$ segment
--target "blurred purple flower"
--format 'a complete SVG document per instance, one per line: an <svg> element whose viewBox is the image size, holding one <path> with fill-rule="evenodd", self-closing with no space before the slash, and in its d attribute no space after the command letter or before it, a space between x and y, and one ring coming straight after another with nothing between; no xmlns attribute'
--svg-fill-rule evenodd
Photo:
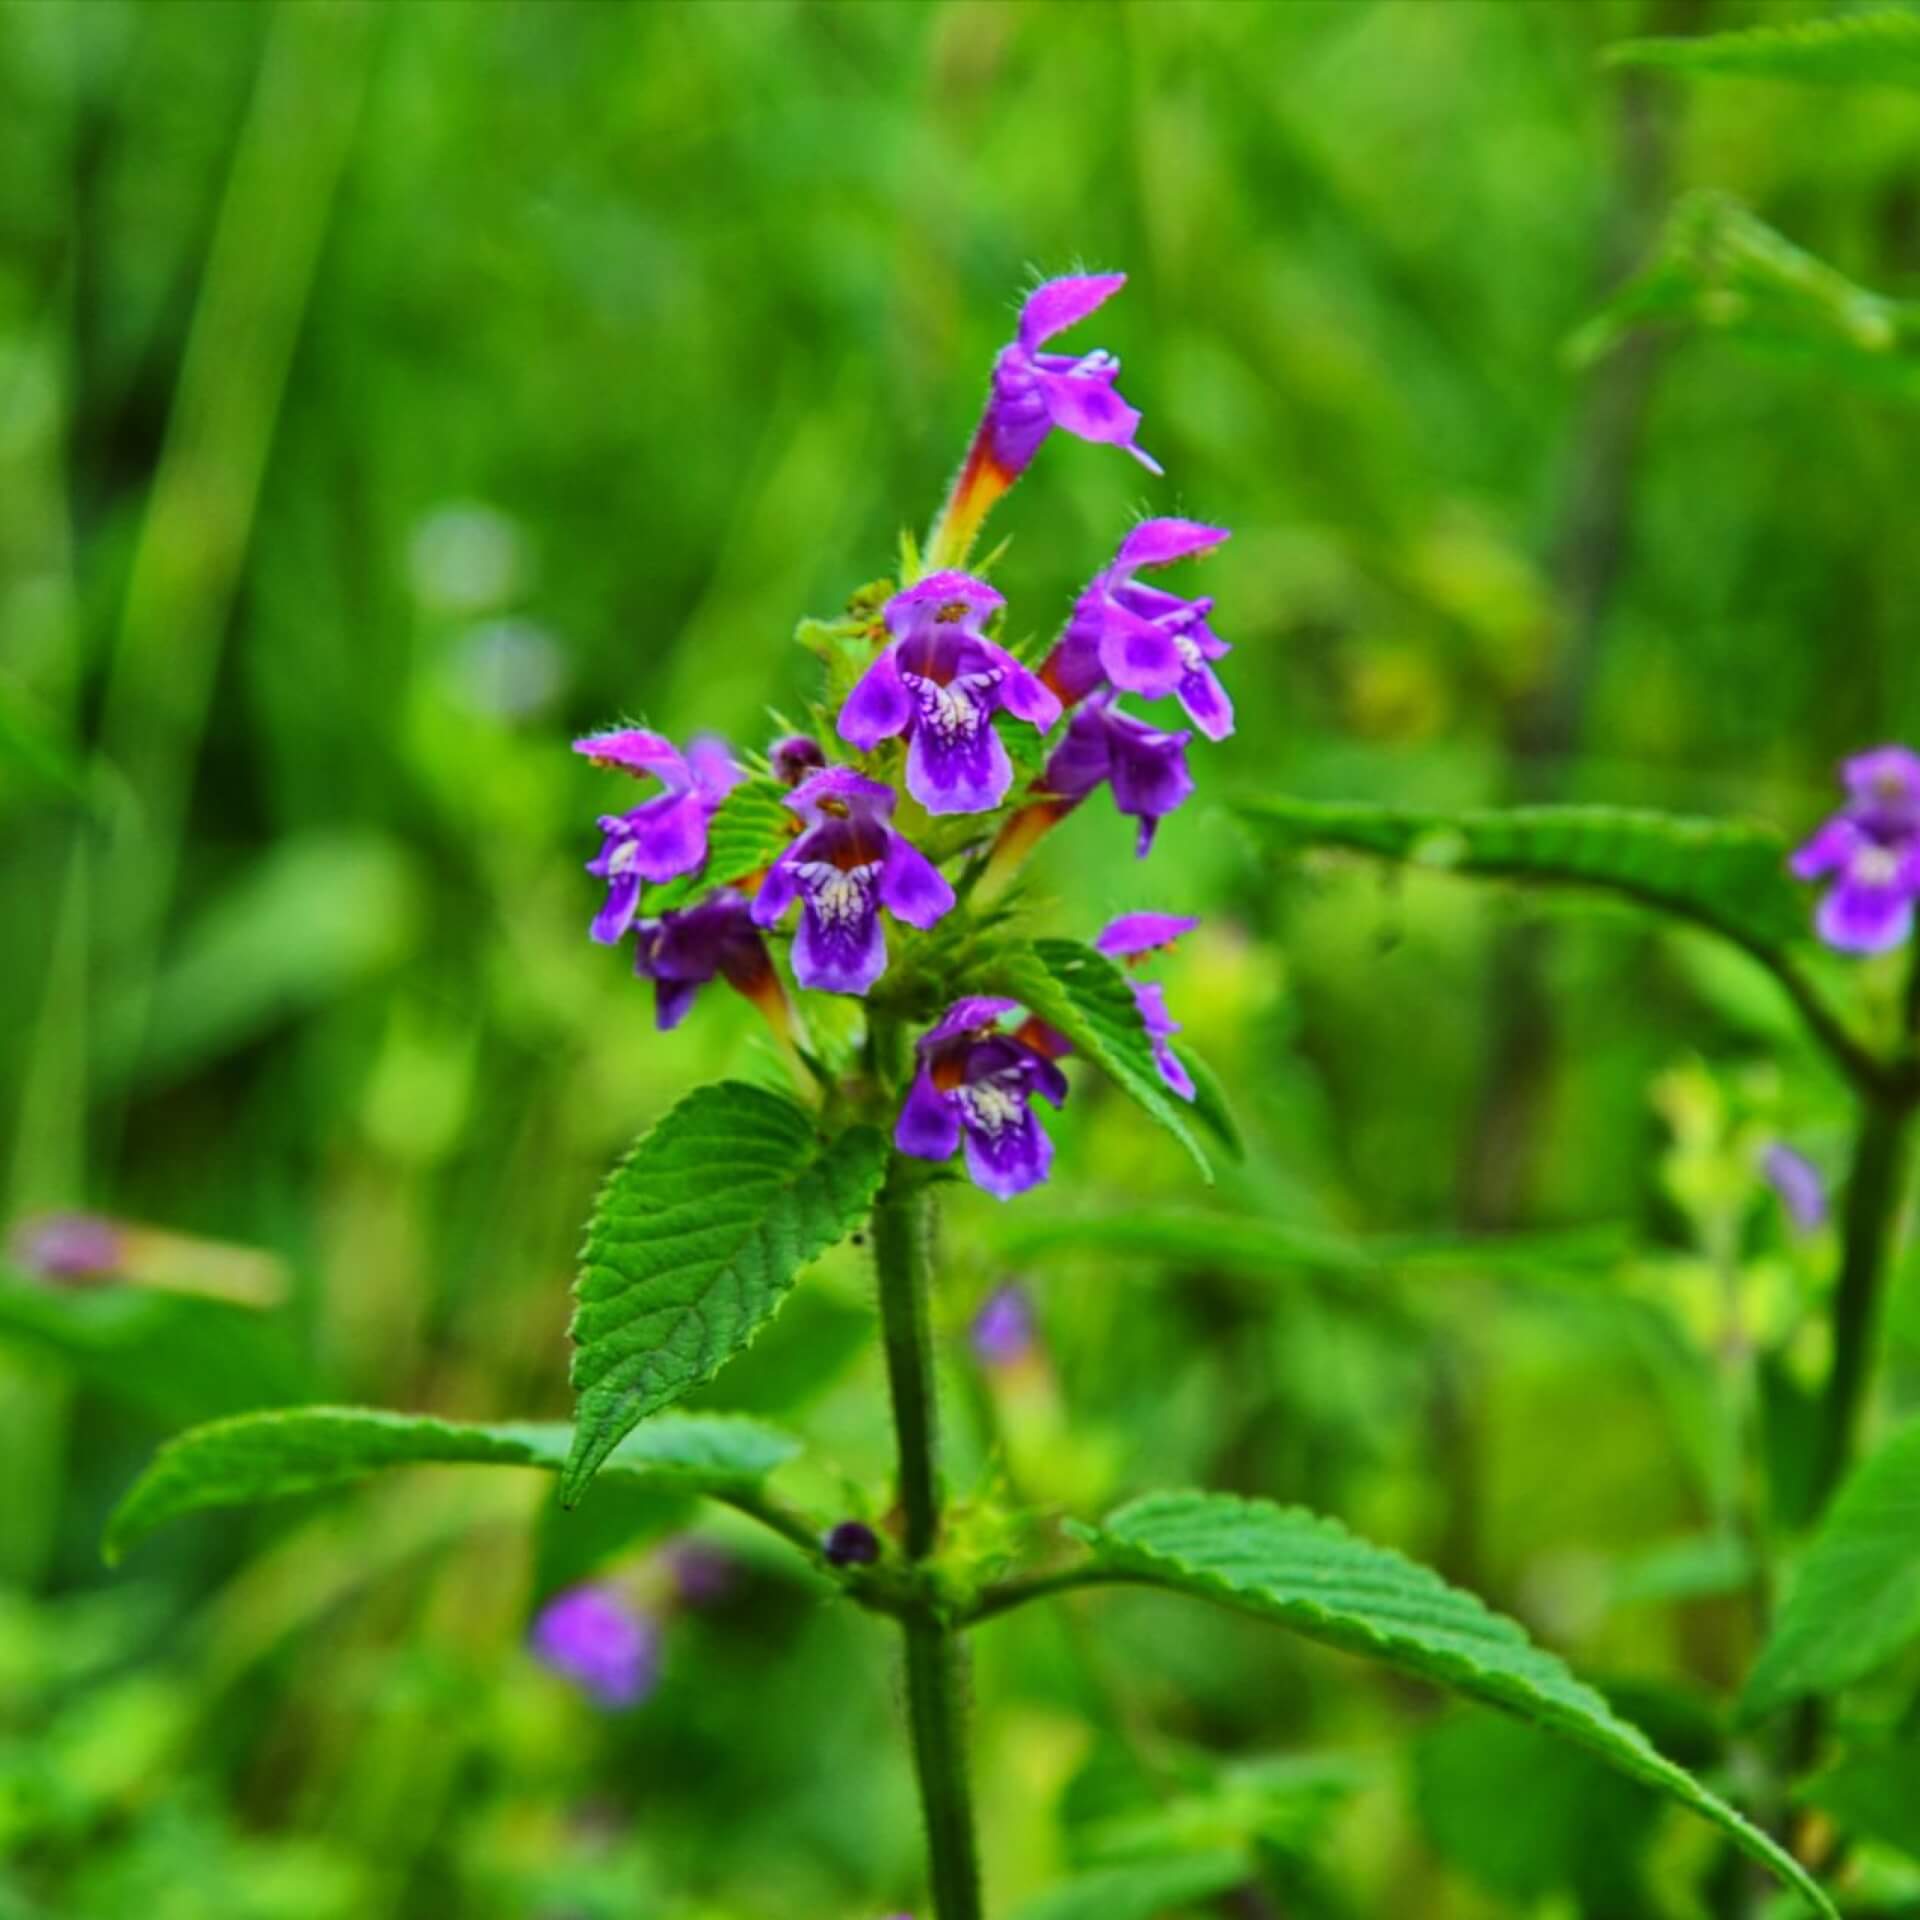
<svg viewBox="0 0 1920 1920"><path fill-rule="evenodd" d="M1131 965L1167 948L1199 924L1197 918L1144 912L1119 916L1105 928L1093 943L1100 952ZM1165 1084L1184 1100L1193 1101L1197 1090L1188 1070L1169 1045L1171 1036L1183 1030L1166 1009L1163 990L1157 983L1130 979L1129 984L1153 1049L1156 1065Z"/></svg>
<svg viewBox="0 0 1920 1920"><path fill-rule="evenodd" d="M724 1548L695 1536L688 1536L670 1543L661 1555L680 1604L695 1610L710 1606L727 1597L739 1580L740 1568L738 1560Z"/></svg>
<svg viewBox="0 0 1920 1920"><path fill-rule="evenodd" d="M657 1622L627 1602L615 1589L602 1585L585 1585L562 1592L542 1609L529 1636L533 1653L543 1664L575 1683L600 1705L611 1710L629 1709L647 1697L657 1684L660 1667L660 1634Z"/></svg>
<svg viewBox="0 0 1920 1920"><path fill-rule="evenodd" d="M958 1001L917 1043L918 1071L896 1125L895 1146L903 1154L935 1161L946 1161L963 1143L969 1175L985 1191L1005 1201L1045 1180L1052 1160L1052 1142L1030 1108L1035 1094L1059 1108L1067 1094L1067 1081L1053 1061L1025 1040L1000 1030L996 1022L1018 1005L1007 999L971 995Z"/></svg>
<svg viewBox="0 0 1920 1920"><path fill-rule="evenodd" d="M930 927L955 905L953 889L935 867L889 824L896 798L893 789L842 767L830 767L807 780L786 801L806 821L806 829L770 866L752 906L752 919L763 927L774 925L797 900L803 908L793 947L794 973L802 987L862 996L885 969L887 957L880 908L918 928Z"/></svg>
<svg viewBox="0 0 1920 1920"><path fill-rule="evenodd" d="M1849 802L1796 851L1789 865L1796 878L1831 882L1817 912L1816 926L1822 941L1842 952L1867 954L1885 951L1904 942L1912 933L1920 890L1920 758L1904 747L1887 745L1843 762L1842 775Z"/></svg>
<svg viewBox="0 0 1920 1920"><path fill-rule="evenodd" d="M1013 764L991 721L1001 709L1045 732L1059 718L1061 702L1008 651L983 637L982 625L1004 602L997 590L962 572L934 573L887 601L883 616L892 639L848 696L837 721L842 737L862 751L872 751L882 739L904 733L909 737L904 784L930 814L980 812L999 806L1013 782Z"/></svg>
<svg viewBox="0 0 1920 1920"><path fill-rule="evenodd" d="M1184 755L1191 733L1162 731L1118 709L1110 692L1098 692L1076 710L1065 735L1048 760L1040 783L1044 791L1075 803L1104 783L1110 783L1117 810L1139 821L1136 855L1143 858L1150 850L1160 820L1178 808L1195 789Z"/></svg>
<svg viewBox="0 0 1920 1920"><path fill-rule="evenodd" d="M635 918L643 882L661 883L700 870L707 857L707 823L725 795L743 776L724 743L708 737L693 741L684 756L663 736L634 728L583 737L572 746L598 767L616 767L640 777L656 777L666 791L626 813L600 817L604 846L586 870L608 882L608 896L590 931L593 939L605 944L617 943Z"/></svg>
<svg viewBox="0 0 1920 1920"><path fill-rule="evenodd" d="M1825 1221L1829 1210L1825 1183L1819 1171L1810 1160L1783 1141L1775 1141L1767 1147L1762 1160L1763 1173L1798 1229L1803 1233L1815 1232Z"/></svg>
<svg viewBox="0 0 1920 1920"><path fill-rule="evenodd" d="M1211 551L1229 537L1229 531L1180 518L1146 520L1126 535L1109 567L1094 576L1076 603L1065 632L1042 668L1042 678L1068 703L1078 702L1105 682L1148 699L1176 695L1196 726L1211 740L1222 740L1233 732L1233 708L1210 664L1231 650L1207 625L1214 601L1207 597L1190 601L1135 580L1135 572Z"/></svg>
<svg viewBox="0 0 1920 1920"><path fill-rule="evenodd" d="M9 1238L10 1254L29 1275L45 1281L73 1286L100 1283L117 1277L124 1267L127 1251L125 1235L115 1223L99 1215L83 1213L58 1213L29 1218L17 1223Z"/></svg>
<svg viewBox="0 0 1920 1920"><path fill-rule="evenodd" d="M1014 1367L1033 1352L1036 1339L1035 1318L1031 1301L1024 1288L1016 1282L1006 1282L992 1292L975 1315L970 1330L971 1346L980 1363L992 1368Z"/></svg>
<svg viewBox="0 0 1920 1920"><path fill-rule="evenodd" d="M703 986L720 976L765 1011L780 1002L780 987L763 939L744 896L733 889L720 889L697 905L636 923L635 972L655 983L656 1023L662 1032L674 1028L684 1017Z"/></svg>

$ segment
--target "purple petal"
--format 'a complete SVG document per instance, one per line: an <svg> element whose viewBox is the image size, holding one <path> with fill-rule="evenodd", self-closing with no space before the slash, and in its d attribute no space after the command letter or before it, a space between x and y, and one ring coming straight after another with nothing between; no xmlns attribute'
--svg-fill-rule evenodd
<svg viewBox="0 0 1920 1920"><path fill-rule="evenodd" d="M1155 1039L1152 1044L1155 1062L1163 1082L1182 1099L1191 1102L1196 1098L1196 1088L1188 1070L1165 1039Z"/></svg>
<svg viewBox="0 0 1920 1920"><path fill-rule="evenodd" d="M822 916L811 897L805 900L792 951L795 978L802 987L855 996L864 995L885 970L887 954L879 913L870 899L858 911Z"/></svg>
<svg viewBox="0 0 1920 1920"><path fill-rule="evenodd" d="M890 598L881 613L889 633L898 639L925 632L935 625L955 627L975 637L988 618L1005 605L1004 597L984 580L957 570L946 570L929 575Z"/></svg>
<svg viewBox="0 0 1920 1920"><path fill-rule="evenodd" d="M1810 1160L1782 1141L1775 1141L1768 1146L1762 1160L1763 1172L1798 1229L1805 1234L1818 1230L1827 1217L1828 1205L1825 1184L1818 1170Z"/></svg>
<svg viewBox="0 0 1920 1920"><path fill-rule="evenodd" d="M1043 1052L1029 1048L1030 1058L1026 1066L1030 1090L1057 1109L1063 1106L1068 1094L1069 1086L1066 1076L1053 1059Z"/></svg>
<svg viewBox="0 0 1920 1920"><path fill-rule="evenodd" d="M1019 343L1029 351L1093 313L1127 283L1125 273L1112 273L1093 276L1066 276L1046 282L1026 298L1021 313L1018 333Z"/></svg>
<svg viewBox="0 0 1920 1920"><path fill-rule="evenodd" d="M923 1057L948 1040L994 1025L1006 1015L1017 1010L1019 1003L1011 999L995 996L973 995L960 998L954 1002L936 1025L920 1038L916 1046Z"/></svg>
<svg viewBox="0 0 1920 1920"><path fill-rule="evenodd" d="M1168 565L1184 557L1208 552L1230 538L1230 530L1178 518L1165 517L1146 520L1133 528L1122 541L1115 556L1115 566L1127 570Z"/></svg>
<svg viewBox="0 0 1920 1920"><path fill-rule="evenodd" d="M1007 650L991 642L979 641L977 645L986 662L1002 675L997 690L1001 705L1016 718L1026 722L1044 733L1058 721L1062 710L1060 700L1040 679Z"/></svg>
<svg viewBox="0 0 1920 1920"><path fill-rule="evenodd" d="M1184 732L1168 733L1149 728L1125 715L1109 714L1109 748L1111 755L1111 780L1115 802L1120 811L1153 823L1177 809L1194 790L1194 783L1186 766L1184 749L1189 736Z"/></svg>
<svg viewBox="0 0 1920 1920"><path fill-rule="evenodd" d="M1172 633L1165 627L1137 616L1114 601L1106 602L1101 622L1100 659L1105 673L1115 686L1151 699L1174 693L1188 668Z"/></svg>
<svg viewBox="0 0 1920 1920"><path fill-rule="evenodd" d="M1909 887L1862 882L1844 873L1822 900L1815 921L1821 939L1839 951L1862 954L1880 953L1902 944L1912 932L1915 914L1914 893Z"/></svg>
<svg viewBox="0 0 1920 1920"><path fill-rule="evenodd" d="M1013 1121L993 1133L973 1124L963 1124L965 1160L971 1179L985 1192L1006 1201L1046 1180L1053 1156L1053 1143L1030 1109Z"/></svg>
<svg viewBox="0 0 1920 1920"><path fill-rule="evenodd" d="M621 768L640 776L653 775L674 791L684 791L692 784L693 775L681 753L663 735L642 729L618 729L584 737L572 742L572 750L585 756L596 766Z"/></svg>
<svg viewBox="0 0 1920 1920"><path fill-rule="evenodd" d="M990 722L982 718L971 733L962 731L945 738L923 721L914 730L908 749L905 772L906 789L930 814L939 816L983 812L999 807L1011 787L1015 771L1005 747Z"/></svg>
<svg viewBox="0 0 1920 1920"><path fill-rule="evenodd" d="M761 927L771 927L781 919L801 891L794 848L776 858L763 877L750 909L752 920Z"/></svg>
<svg viewBox="0 0 1920 1920"><path fill-rule="evenodd" d="M1845 867L1866 842L1866 836L1852 820L1843 815L1834 817L1822 825L1810 839L1794 852L1789 862L1790 871L1801 880L1814 880Z"/></svg>
<svg viewBox="0 0 1920 1920"><path fill-rule="evenodd" d="M642 884L637 873L629 870L610 876L606 900L591 923L590 936L597 943L614 945L624 936L636 913Z"/></svg>
<svg viewBox="0 0 1920 1920"><path fill-rule="evenodd" d="M840 736L862 751L872 751L882 739L902 732L913 718L914 707L898 669L896 646L887 646L851 690L836 722Z"/></svg>
<svg viewBox="0 0 1920 1920"><path fill-rule="evenodd" d="M1012 1282L997 1288L976 1312L970 1328L970 1342L976 1356L986 1365L1000 1367L1016 1365L1033 1350L1035 1343L1035 1324L1032 1304L1023 1288Z"/></svg>
<svg viewBox="0 0 1920 1920"><path fill-rule="evenodd" d="M924 855L899 834L890 834L879 877L880 902L898 919L923 930L932 926L956 905L953 888Z"/></svg>
<svg viewBox="0 0 1920 1920"><path fill-rule="evenodd" d="M1106 709L1093 701L1076 711L1064 737L1049 757L1042 777L1045 788L1064 799L1078 799L1093 790L1109 777L1112 764Z"/></svg>
<svg viewBox="0 0 1920 1920"><path fill-rule="evenodd" d="M653 800L627 816L634 840L633 870L647 882L662 883L697 870L706 860L708 809L698 792L686 792Z"/></svg>
<svg viewBox="0 0 1920 1920"><path fill-rule="evenodd" d="M738 764L728 744L718 736L704 735L693 738L685 754L694 786L711 808L716 807L725 796L747 776Z"/></svg>
<svg viewBox="0 0 1920 1920"><path fill-rule="evenodd" d="M1176 689L1181 705L1194 724L1209 740L1217 742L1228 738L1234 731L1234 712L1231 702L1218 678L1204 663L1185 675Z"/></svg>
<svg viewBox="0 0 1920 1920"><path fill-rule="evenodd" d="M1052 424L1090 442L1122 445L1130 449L1142 416L1119 395L1115 386L1119 365L1107 354L1094 354L1073 365L1070 371L1042 371L1039 387Z"/></svg>
<svg viewBox="0 0 1920 1920"><path fill-rule="evenodd" d="M1123 958L1168 947L1201 924L1198 918L1143 911L1120 916L1108 923L1093 943L1099 951L1111 957Z"/></svg>
<svg viewBox="0 0 1920 1920"><path fill-rule="evenodd" d="M1842 763L1841 774L1854 804L1873 809L1920 810L1920 757L1904 746L1890 744L1855 755Z"/></svg>
<svg viewBox="0 0 1920 1920"><path fill-rule="evenodd" d="M543 1608L531 1631L531 1650L544 1664L576 1683L601 1705L610 1708L632 1707L649 1694L659 1678L660 1638L656 1623L626 1602L613 1588L585 1585L559 1595Z"/></svg>
<svg viewBox="0 0 1920 1920"><path fill-rule="evenodd" d="M785 785L792 787L825 765L825 754L818 742L806 735L789 735L776 740L769 749L769 759L775 776Z"/></svg>
<svg viewBox="0 0 1920 1920"><path fill-rule="evenodd" d="M894 1143L899 1152L930 1161L947 1161L960 1144L961 1124L952 1099L938 1090L924 1067L917 1073L896 1124Z"/></svg>
<svg viewBox="0 0 1920 1920"><path fill-rule="evenodd" d="M787 797L785 804L815 825L832 816L826 811L828 803L838 802L847 813L860 813L884 822L891 814L895 801L894 790L886 784L866 778L850 767L829 766L800 785Z"/></svg>
<svg viewBox="0 0 1920 1920"><path fill-rule="evenodd" d="M691 1009L701 990L702 983L690 980L674 980L655 977L655 1010L657 1031L672 1031Z"/></svg>

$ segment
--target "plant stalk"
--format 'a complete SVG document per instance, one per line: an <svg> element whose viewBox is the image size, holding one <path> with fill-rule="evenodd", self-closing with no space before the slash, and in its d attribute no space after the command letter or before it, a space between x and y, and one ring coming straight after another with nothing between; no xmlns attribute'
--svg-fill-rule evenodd
<svg viewBox="0 0 1920 1920"><path fill-rule="evenodd" d="M941 1525L937 1417L929 1321L934 1205L930 1189L896 1160L875 1208L872 1224L884 1343L897 1445L906 1555L917 1570L936 1550ZM916 1604L902 1613L911 1740L928 1845L934 1920L980 1920L982 1908L966 1747L964 1650L961 1637L923 1590Z"/></svg>

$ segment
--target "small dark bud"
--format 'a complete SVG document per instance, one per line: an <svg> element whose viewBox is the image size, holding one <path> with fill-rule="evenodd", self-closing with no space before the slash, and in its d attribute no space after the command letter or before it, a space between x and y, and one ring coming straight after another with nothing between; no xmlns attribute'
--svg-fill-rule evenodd
<svg viewBox="0 0 1920 1920"><path fill-rule="evenodd" d="M862 1522L849 1520L838 1523L827 1532L822 1541L822 1552L830 1565L840 1567L873 1564L880 1556L880 1542L873 1530Z"/></svg>
<svg viewBox="0 0 1920 1920"><path fill-rule="evenodd" d="M826 756L819 743L807 736L792 735L776 740L769 750L769 757L774 773L787 786L794 787L809 774L826 766Z"/></svg>

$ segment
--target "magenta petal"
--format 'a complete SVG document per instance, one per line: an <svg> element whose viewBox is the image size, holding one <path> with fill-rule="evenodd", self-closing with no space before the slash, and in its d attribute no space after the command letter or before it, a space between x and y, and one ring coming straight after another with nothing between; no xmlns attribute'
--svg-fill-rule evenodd
<svg viewBox="0 0 1920 1920"><path fill-rule="evenodd" d="M1022 309L1019 325L1019 342L1030 350L1094 312L1126 284L1124 272L1090 276L1066 276L1046 282L1027 297Z"/></svg>
<svg viewBox="0 0 1920 1920"><path fill-rule="evenodd" d="M961 1124L953 1102L936 1088L925 1068L917 1073L896 1124L894 1143L899 1152L930 1161L947 1161L960 1144Z"/></svg>
<svg viewBox="0 0 1920 1920"><path fill-rule="evenodd" d="M1811 838L1793 853L1789 862L1790 871L1800 880L1814 880L1845 867L1862 847L1866 837L1858 826L1843 815L1825 822Z"/></svg>
<svg viewBox="0 0 1920 1920"><path fill-rule="evenodd" d="M1870 954L1886 951L1903 943L1912 933L1915 915L1914 894L1907 888L1860 883L1843 874L1820 903L1815 925L1821 938L1830 946L1847 953Z"/></svg>
<svg viewBox="0 0 1920 1920"><path fill-rule="evenodd" d="M891 815L895 802L894 790L884 783L871 780L849 767L828 766L794 789L784 803L814 826L831 817L824 810L826 801L841 801L850 812L857 812L883 822Z"/></svg>
<svg viewBox="0 0 1920 1920"><path fill-rule="evenodd" d="M1141 420L1141 414L1126 403L1113 384L1117 374L1104 364L1082 363L1086 371L1040 374L1041 389L1051 419L1056 426L1090 442L1130 446Z"/></svg>
<svg viewBox="0 0 1920 1920"><path fill-rule="evenodd" d="M992 1026L1006 1015L1016 1010L1019 1003L1012 999L998 996L973 995L963 997L952 1004L937 1024L921 1037L916 1046L923 1056L947 1041L981 1028Z"/></svg>
<svg viewBox="0 0 1920 1920"><path fill-rule="evenodd" d="M956 905L953 888L925 856L897 833L891 835L879 876L879 900L896 918L923 930L931 927Z"/></svg>
<svg viewBox="0 0 1920 1920"><path fill-rule="evenodd" d="M1115 556L1115 566L1129 571L1142 567L1157 567L1212 550L1230 537L1230 530L1174 517L1148 519L1133 528L1122 541Z"/></svg>
<svg viewBox="0 0 1920 1920"><path fill-rule="evenodd" d="M1102 609L1101 664L1113 685L1146 698L1158 698L1175 692L1186 672L1185 660L1171 633L1166 628L1141 618L1111 600Z"/></svg>
<svg viewBox="0 0 1920 1920"><path fill-rule="evenodd" d="M606 900L591 924L590 937L600 944L616 944L624 936L636 913L641 887L639 875L629 871L610 877Z"/></svg>
<svg viewBox="0 0 1920 1920"><path fill-rule="evenodd" d="M898 669L895 646L886 647L853 688L842 707L837 724L839 735L861 751L872 751L882 739L901 733L913 717L913 704Z"/></svg>
<svg viewBox="0 0 1920 1920"><path fill-rule="evenodd" d="M1157 1039L1152 1043L1157 1068L1164 1083L1182 1099L1191 1102L1196 1098L1196 1087L1187 1068L1164 1039Z"/></svg>
<svg viewBox="0 0 1920 1920"><path fill-rule="evenodd" d="M618 767L639 776L657 776L670 790L683 790L692 784L692 774L683 756L663 735L642 729L616 729L574 740L571 748L597 765Z"/></svg>
<svg viewBox="0 0 1920 1920"><path fill-rule="evenodd" d="M1060 700L1042 681L1007 650L991 642L982 641L977 644L986 659L1002 676L997 689L1001 704L1009 713L1046 733L1058 721L1062 710Z"/></svg>
<svg viewBox="0 0 1920 1920"><path fill-rule="evenodd" d="M725 796L746 777L725 740L715 735L702 735L691 740L685 756L694 786L711 808L716 807Z"/></svg>
<svg viewBox="0 0 1920 1920"><path fill-rule="evenodd" d="M1227 738L1234 732L1234 712L1230 699L1218 678L1209 667L1202 665L1183 676L1175 691L1183 708L1196 727L1210 740L1217 742Z"/></svg>
<svg viewBox="0 0 1920 1920"><path fill-rule="evenodd" d="M1108 923L1093 943L1099 951L1111 957L1122 958L1167 947L1200 925L1199 918L1144 911L1120 916Z"/></svg>
<svg viewBox="0 0 1920 1920"><path fill-rule="evenodd" d="M706 860L708 809L698 793L688 792L652 801L629 816L634 829L633 868L644 880L658 884L697 870Z"/></svg>
<svg viewBox="0 0 1920 1920"><path fill-rule="evenodd" d="M1874 808L1920 808L1920 757L1901 745L1887 745L1855 755L1842 763L1841 775L1853 801L1860 806Z"/></svg>

